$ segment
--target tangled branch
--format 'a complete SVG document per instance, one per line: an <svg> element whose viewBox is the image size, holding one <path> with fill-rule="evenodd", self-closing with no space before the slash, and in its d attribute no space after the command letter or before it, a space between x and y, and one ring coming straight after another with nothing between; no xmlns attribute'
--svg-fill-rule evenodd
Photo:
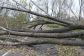
<svg viewBox="0 0 84 56"><path fill-rule="evenodd" d="M76 46L80 46L78 45L83 46L84 46L84 41L75 41L64 39L67 38L84 38L83 35L84 37L84 25L80 25L71 23L57 19L51 16L47 15L45 15L38 13L32 11L19 9L15 8L4 7L0 7L3 9L7 9L19 11L28 13L38 16L47 18L53 21L46 21L42 20L36 21L34 21L38 23L36 24L35 24L29 27L29 28L30 29L24 30L20 30L8 29L1 26L0 25L1 32L0 30L0 35L9 35L10 32L10 35L19 36L25 36L23 37L27 36L25 37L38 38L42 38L34 41L27 42L17 41L19 42L9 44L9 45L30 45L43 44L54 44L65 45L69 45L74 46L72 45ZM59 28L57 29L58 28L51 30L31 30L30 28L38 26L39 25L44 25L45 24L54 24L63 26L63 28ZM4 41L0 41L1 45L6 45L4 44L8 45L8 44L9 43L1 43ZM80 29L83 31L72 31L74 30L78 30L76 29ZM53 37L55 40L52 40Z"/></svg>

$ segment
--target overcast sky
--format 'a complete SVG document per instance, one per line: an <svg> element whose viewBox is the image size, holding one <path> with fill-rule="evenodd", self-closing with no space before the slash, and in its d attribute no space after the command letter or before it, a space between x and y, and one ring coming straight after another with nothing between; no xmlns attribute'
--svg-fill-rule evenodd
<svg viewBox="0 0 84 56"><path fill-rule="evenodd" d="M73 12L77 15L79 14L79 9L80 11L79 6L79 0L73 0L73 4L72 8L71 8ZM37 10L35 6L33 4L32 11L36 11ZM40 3L36 1L38 1L39 0L31 0L37 3L36 4ZM11 1L8 3L10 3L14 4L12 0L8 0ZM3 2L8 1L6 0L0 0L2 2ZM19 0L14 0L17 1L19 4L20 0ZM27 0L27 2L28 4L30 0ZM51 2L53 1L51 0L47 0ZM39 5L42 9L44 7L42 7ZM51 4L48 6L51 7ZM48 13L51 13L51 9L50 12ZM44 0L40 0L42 1ZM7 3L7 2L6 2L6 3Z"/></svg>

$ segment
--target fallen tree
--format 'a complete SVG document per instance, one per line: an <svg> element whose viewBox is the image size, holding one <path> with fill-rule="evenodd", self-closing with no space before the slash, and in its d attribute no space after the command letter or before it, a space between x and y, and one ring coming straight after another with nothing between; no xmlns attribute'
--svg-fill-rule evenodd
<svg viewBox="0 0 84 56"><path fill-rule="evenodd" d="M44 44L56 44L63 45L78 46L84 46L84 41L75 41L65 39L67 38L78 38L83 39L84 37L83 38L84 34L84 25L76 24L64 21L63 21L59 19L57 19L51 16L47 15L40 14L32 11L20 9L14 8L5 7L1 7L1 9L8 9L18 11L29 13L34 15L42 17L47 18L50 20L53 20L51 21L46 21L44 20L34 21L38 23L31 26L26 30L22 29L24 30L17 30L13 29L5 28L1 26L0 27L0 31L1 29L0 34L1 35L10 35L8 34L16 36L21 36L35 38L42 38L35 41L27 42L23 41L25 42L19 41L17 39L18 43L13 43L9 44L5 43L1 43L1 45L29 45ZM44 25L45 24L54 24L63 26L63 28L60 28L56 29L58 28L51 30L33 30L35 29L31 30L32 27L35 27L39 25ZM72 31L74 30L78 30L76 29L80 29L83 31ZM51 40L52 38L55 39L57 40ZM1 42L3 42L2 40Z"/></svg>

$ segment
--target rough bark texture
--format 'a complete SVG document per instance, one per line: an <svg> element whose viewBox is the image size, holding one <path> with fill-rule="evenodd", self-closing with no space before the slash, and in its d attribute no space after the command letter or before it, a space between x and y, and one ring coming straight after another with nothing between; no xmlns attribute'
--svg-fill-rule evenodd
<svg viewBox="0 0 84 56"><path fill-rule="evenodd" d="M48 43L52 44L67 45L74 46L72 45L76 46L80 46L78 45L83 46L84 46L84 41L75 41L64 39L67 38L84 38L83 35L84 37L84 25L81 25L72 23L57 19L51 16L47 15L45 15L38 13L32 11L19 9L15 8L4 7L0 7L3 9L7 9L19 11L28 13L38 16L42 17L47 18L50 20L51 20L53 21L49 21L43 20L37 21L36 20L37 24L31 26L26 30L17 30L5 28L1 26L0 27L0 31L1 29L0 34L1 35L9 35L20 36L29 37L33 38L31 37L36 38L42 38L35 41L25 42L19 41L16 39L18 42L9 44L5 43L2 41L1 40L1 45L6 45L4 44L9 45L29 45L44 44L50 44ZM44 25L45 24L54 24L63 26L63 28L61 28L50 30L32 30L29 28L35 27L39 25ZM75 31L73 30L78 30L76 29L80 29L83 31ZM55 40L51 40L53 37ZM56 40L57 38L59 40ZM64 40L61 40L62 39Z"/></svg>

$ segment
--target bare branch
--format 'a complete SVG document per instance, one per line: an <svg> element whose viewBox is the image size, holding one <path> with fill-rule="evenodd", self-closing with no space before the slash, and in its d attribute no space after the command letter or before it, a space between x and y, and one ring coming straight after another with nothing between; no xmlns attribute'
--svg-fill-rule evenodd
<svg viewBox="0 0 84 56"><path fill-rule="evenodd" d="M65 24L69 25L73 25L71 23L60 20L55 18L51 16L41 14L31 11L21 9L13 8L6 7L2 7L0 8L7 9L14 10L18 11L25 12L38 16L44 17L49 19L52 20Z"/></svg>
<svg viewBox="0 0 84 56"><path fill-rule="evenodd" d="M31 0L32 3L38 8L48 15L50 15L48 13L41 8L35 3Z"/></svg>
<svg viewBox="0 0 84 56"><path fill-rule="evenodd" d="M82 37L78 37L80 36L84 36L84 31L76 32L72 32L60 33L40 33L28 32L20 32L8 30L6 31L8 32L4 31L0 32L0 35L8 35L10 32L10 35L19 36L24 36L31 37L40 38L38 37L47 38L84 38Z"/></svg>
<svg viewBox="0 0 84 56"><path fill-rule="evenodd" d="M31 45L44 44L52 44L63 45L68 46L66 45L73 46L84 46L84 41L83 40L81 41L74 40L76 41L71 40L67 40L61 39L63 40L55 39L37 39L39 40L30 41L26 42L28 41L24 42L12 43L5 43L2 41L0 41L0 45L7 45L5 46L9 45L10 46L11 45L12 46L25 45Z"/></svg>
<svg viewBox="0 0 84 56"><path fill-rule="evenodd" d="M28 28L28 29L17 30L13 29L9 29L9 30L21 32L27 32L40 33L59 33L68 32L72 30L80 29L84 30L84 26L82 25L74 25L72 26L66 27L54 29L52 30L33 30L32 28L32 30ZM29 26L31 27L29 28L34 27L38 25L40 24L37 24L35 25Z"/></svg>

